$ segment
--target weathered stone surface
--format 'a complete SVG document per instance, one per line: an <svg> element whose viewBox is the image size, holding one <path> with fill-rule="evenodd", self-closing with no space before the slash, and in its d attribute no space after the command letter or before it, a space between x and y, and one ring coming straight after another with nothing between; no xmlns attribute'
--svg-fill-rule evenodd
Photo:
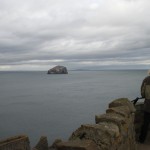
<svg viewBox="0 0 150 150"><path fill-rule="evenodd" d="M16 136L3 140L0 141L0 150L30 150L30 146L29 139L26 135L19 135L21 136Z"/></svg>
<svg viewBox="0 0 150 150"><path fill-rule="evenodd" d="M128 106L121 106L117 107L112 107L107 109L106 112L107 113L113 113L118 114L124 117L129 117L129 116L131 112Z"/></svg>
<svg viewBox="0 0 150 150"><path fill-rule="evenodd" d="M127 105L125 105L126 107L122 106L118 106L110 108L105 112L109 111L108 112L107 114L100 115L95 117L96 121L96 123L102 124L107 122L109 124L111 123L117 125L119 128L119 133L120 135L117 141L116 148L118 150L122 150L126 149L130 150L134 150L136 149L135 136L134 123L133 125L134 120L133 113L132 113ZM113 147L114 147L115 142L112 143ZM124 108L128 108L125 110L124 112ZM122 114L121 112L121 108L123 112ZM126 111L126 115L125 113Z"/></svg>
<svg viewBox="0 0 150 150"><path fill-rule="evenodd" d="M33 149L34 150L48 150L48 144L47 137L43 136L42 136L37 144Z"/></svg>
<svg viewBox="0 0 150 150"><path fill-rule="evenodd" d="M109 126L106 122L106 124L101 124L87 125L83 125L74 132L73 133L71 137L68 139L71 141L85 140L89 139L87 140L91 140L98 146L98 150L99 149L105 150L103 149L113 150L109 148L111 147L110 146L117 141L118 141L119 137L119 130L117 126L113 124L109 124Z"/></svg>
<svg viewBox="0 0 150 150"><path fill-rule="evenodd" d="M96 123L107 122L113 123L117 125L119 128L120 130L120 132L122 127L125 123L126 125L126 119L120 115L111 113L107 113L109 114L97 115L95 117L95 121Z"/></svg>
<svg viewBox="0 0 150 150"><path fill-rule="evenodd" d="M132 114L133 113L136 111L136 110L132 102L130 101L126 98L120 98L115 100L114 100L109 104L109 108L121 106L128 106Z"/></svg>
<svg viewBox="0 0 150 150"><path fill-rule="evenodd" d="M63 66L55 66L55 67L47 71L49 72L46 73L51 74L68 74L67 68Z"/></svg>
<svg viewBox="0 0 150 150"><path fill-rule="evenodd" d="M58 144L57 145L57 150L98 150L97 146L93 141L89 140L82 140L84 141L76 140L78 141L74 141L62 142Z"/></svg>
<svg viewBox="0 0 150 150"><path fill-rule="evenodd" d="M60 139L56 139L53 143L49 148L49 150L53 150L57 149L57 145L63 141Z"/></svg>

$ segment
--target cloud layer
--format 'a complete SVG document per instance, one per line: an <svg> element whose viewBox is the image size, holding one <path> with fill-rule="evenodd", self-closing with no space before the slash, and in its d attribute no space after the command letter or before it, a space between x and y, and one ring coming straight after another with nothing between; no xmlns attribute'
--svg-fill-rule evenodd
<svg viewBox="0 0 150 150"><path fill-rule="evenodd" d="M71 69L85 68L94 67L94 69L125 69L129 68L138 69L150 68L150 28L149 11L150 1L148 0L82 0L82 2L78 0L7 0L0 0L0 21L1 19L0 28L0 70L46 70L55 65L64 65Z"/></svg>

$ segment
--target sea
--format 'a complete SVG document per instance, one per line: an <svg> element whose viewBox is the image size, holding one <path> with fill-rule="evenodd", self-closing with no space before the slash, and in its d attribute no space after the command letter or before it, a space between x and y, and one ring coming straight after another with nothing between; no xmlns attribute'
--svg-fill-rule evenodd
<svg viewBox="0 0 150 150"><path fill-rule="evenodd" d="M72 133L83 124L95 124L95 115L103 114L108 107L108 105L112 100L120 98L127 98L131 100L135 99L136 97L140 97L140 87L143 80L147 75L147 70L108 70L102 71L69 71L69 74L48 75L47 72L41 71L11 71L7 72L1 71L0 74L0 140L13 136L25 134L29 137L32 147L36 144L41 136L47 136L49 144L50 146L54 141L56 139L62 139L63 141L68 140Z"/></svg>

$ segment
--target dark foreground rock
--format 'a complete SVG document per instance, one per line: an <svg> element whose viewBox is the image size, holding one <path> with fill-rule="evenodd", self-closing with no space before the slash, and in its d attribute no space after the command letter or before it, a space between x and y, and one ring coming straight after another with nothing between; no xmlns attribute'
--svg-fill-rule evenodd
<svg viewBox="0 0 150 150"><path fill-rule="evenodd" d="M55 66L55 67L47 71L49 72L46 73L51 74L68 74L67 68L63 66Z"/></svg>

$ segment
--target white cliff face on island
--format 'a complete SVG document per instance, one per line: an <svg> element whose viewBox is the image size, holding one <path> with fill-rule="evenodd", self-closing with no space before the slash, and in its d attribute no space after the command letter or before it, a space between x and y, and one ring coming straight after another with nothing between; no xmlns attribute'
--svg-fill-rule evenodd
<svg viewBox="0 0 150 150"><path fill-rule="evenodd" d="M48 70L47 74L68 74L67 68L63 66L56 66Z"/></svg>

